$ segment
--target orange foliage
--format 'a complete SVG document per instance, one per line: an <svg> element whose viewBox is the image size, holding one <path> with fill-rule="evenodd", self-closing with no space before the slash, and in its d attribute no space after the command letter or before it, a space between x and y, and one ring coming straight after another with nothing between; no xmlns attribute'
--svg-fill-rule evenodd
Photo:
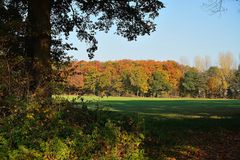
<svg viewBox="0 0 240 160"><path fill-rule="evenodd" d="M179 86L180 80L183 76L183 66L174 61L163 61L165 62L150 60L128 60L124 59L126 60L112 61L103 62L95 61L89 61L91 62L84 61L72 62L69 68L74 70L73 74L69 76L68 80L68 84L77 88L80 89L84 88L84 85L87 80L85 76L93 74L102 78L96 78L96 84L98 80L102 80L103 73L108 79L104 81L109 81L110 86L108 88L115 86L123 87L121 80L123 73L132 73L137 70L139 70L139 75L145 75L144 80L148 81L154 72L158 71L164 74L169 82L171 86L174 90L177 90ZM144 93L146 92L147 86L144 86ZM123 90L120 88L115 88L115 90Z"/></svg>

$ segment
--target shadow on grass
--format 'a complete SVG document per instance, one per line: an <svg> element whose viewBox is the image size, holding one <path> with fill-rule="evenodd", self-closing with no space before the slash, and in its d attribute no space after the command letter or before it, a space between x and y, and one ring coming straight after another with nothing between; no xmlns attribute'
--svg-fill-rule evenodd
<svg viewBox="0 0 240 160"><path fill-rule="evenodd" d="M240 100L173 100L121 100L103 100L102 103L103 109L99 111L101 119L110 119L116 122L120 122L123 128L131 132L136 128L142 132L146 137L142 146L147 156L151 159L162 159L171 157L179 159L240 159L240 155L238 154L240 145Z"/></svg>
<svg viewBox="0 0 240 160"><path fill-rule="evenodd" d="M152 101L146 100L135 100L119 101L105 100L101 102L108 104L110 110L118 111L123 112L135 112L147 115L158 115L162 117L179 119L182 118L209 118L216 119L229 118L233 118L240 117L240 100L203 100L205 101L197 100L150 100Z"/></svg>

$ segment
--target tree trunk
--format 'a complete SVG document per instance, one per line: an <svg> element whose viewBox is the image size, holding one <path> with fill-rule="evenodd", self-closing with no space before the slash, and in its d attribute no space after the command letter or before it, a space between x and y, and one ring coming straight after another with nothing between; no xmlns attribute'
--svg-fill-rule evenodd
<svg viewBox="0 0 240 160"><path fill-rule="evenodd" d="M29 63L28 67L29 73L32 78L30 82L30 91L38 96L42 96L47 97L51 96L51 88L49 84L51 77L51 68L50 57L51 35L50 15L51 7L50 0L29 0L28 3L28 34L26 46L29 59L28 58Z"/></svg>

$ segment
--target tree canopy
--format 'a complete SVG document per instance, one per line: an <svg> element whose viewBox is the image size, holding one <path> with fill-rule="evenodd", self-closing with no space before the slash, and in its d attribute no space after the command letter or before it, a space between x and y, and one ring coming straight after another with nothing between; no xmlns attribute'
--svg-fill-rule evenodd
<svg viewBox="0 0 240 160"><path fill-rule="evenodd" d="M154 20L159 14L159 10L165 7L161 1L155 0L141 0L119 1L115 0L107 1L92 0L88 1L82 0L25 0L0 0L0 42L1 52L9 57L23 56L27 72L32 78L30 87L34 91L40 86L44 85L44 82L51 80L50 74L51 76L52 63L61 62L66 59L66 50L72 50L77 49L70 43L63 42L63 38L68 39L71 32L76 32L78 40L86 42L89 46L87 50L89 54L89 58L93 58L94 54L93 54L97 49L97 45L98 41L95 37L97 31L101 31L108 32L113 25L117 35L123 36L129 40L136 40L137 36L142 36L155 31L155 25Z"/></svg>

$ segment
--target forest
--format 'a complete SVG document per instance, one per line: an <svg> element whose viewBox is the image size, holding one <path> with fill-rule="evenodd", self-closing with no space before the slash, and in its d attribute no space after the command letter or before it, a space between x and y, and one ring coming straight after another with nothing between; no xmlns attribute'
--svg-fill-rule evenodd
<svg viewBox="0 0 240 160"><path fill-rule="evenodd" d="M63 93L72 94L106 96L127 96L154 97L183 97L206 98L239 98L240 94L240 67L233 69L233 57L231 53L223 53L219 55L219 66L210 66L200 59L196 57L196 63L194 67L191 67L187 65L180 64L174 61L162 61L164 62L149 60L136 61L130 60L111 61L105 62L94 61L90 62L82 61L70 62L69 71L72 71L72 75L70 74L67 79L67 84L62 91Z"/></svg>

